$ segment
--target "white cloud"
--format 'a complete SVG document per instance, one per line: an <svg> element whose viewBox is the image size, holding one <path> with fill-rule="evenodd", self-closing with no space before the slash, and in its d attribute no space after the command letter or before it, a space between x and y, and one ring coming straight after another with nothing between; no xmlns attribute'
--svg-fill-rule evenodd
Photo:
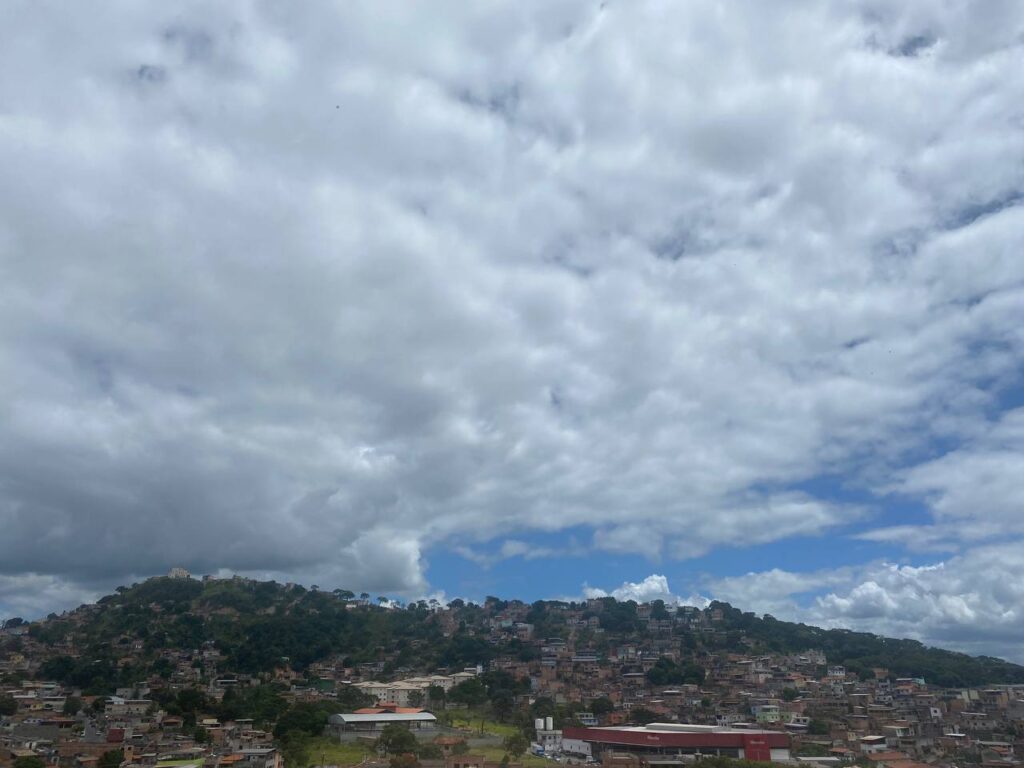
<svg viewBox="0 0 1024 768"><path fill-rule="evenodd" d="M856 537L863 540L901 544L914 551L957 551L980 542L994 542L1024 534L1024 491L1017 480L1024 472L1024 407L1006 411L996 420L972 424L972 435L958 447L932 460L918 463L891 480L882 490L905 494L925 501L934 519L927 524L886 526L859 533Z"/></svg>
<svg viewBox="0 0 1024 768"><path fill-rule="evenodd" d="M926 498L938 522L952 526L963 538L972 539L1024 532L1024 490L1019 481L1024 472L1024 407L1008 412L961 447L929 462L916 465L907 472L899 486L901 491Z"/></svg>
<svg viewBox="0 0 1024 768"><path fill-rule="evenodd" d="M537 544L515 539L505 539L497 550L493 552L483 550L470 546L460 545L453 548L454 552L460 556L485 568L489 568L501 561L516 558L520 558L527 561L540 559L582 557L588 554L588 549L577 542L573 537L569 537L564 546L554 547Z"/></svg>
<svg viewBox="0 0 1024 768"><path fill-rule="evenodd" d="M872 529L856 534L854 538L865 541L894 544L900 545L914 552L957 551L961 544L954 540L956 531L945 531L933 525L895 525Z"/></svg>
<svg viewBox="0 0 1024 768"><path fill-rule="evenodd" d="M1000 655L1024 662L1018 639L1024 630L1024 590L1017 575L1024 566L1024 541L1017 539L1002 544L981 546L960 555L919 567L881 562L856 567L801 573L776 570L749 573L740 577L709 580L704 586L711 596L729 601L746 609L773 613L777 618L806 621L824 626L843 627L889 636L917 638L930 644L961 649L968 652Z"/></svg>
<svg viewBox="0 0 1024 768"><path fill-rule="evenodd" d="M580 1L536 6L308 6L283 15L271 6L136 4L66 11L57 24L43 8L0 11L0 276L5 284L0 310L0 568L6 574L43 573L80 589L182 564L197 572L226 568L408 596L428 592L425 553L499 542L502 558L573 552L566 531L588 531L587 547L672 561L727 546L826 534L873 512L792 488L825 472L864 486L922 495L936 507L937 525L963 526L968 542L988 536L972 505L992 510L989 524L1019 528L1018 447L983 446L958 460L906 469L934 446L978 439L1024 354L1021 191L1024 187L1019 6L905 8L873 3L782 7L592 3ZM541 548L520 546L534 534L551 537Z"/></svg>
<svg viewBox="0 0 1024 768"><path fill-rule="evenodd" d="M633 600L639 603L650 602L654 600L662 600L669 604L706 606L708 599L695 593L686 598L682 598L673 594L666 576L659 574L651 574L639 582L624 582L621 586L610 591L583 584L583 598L591 598L612 597L621 601Z"/></svg>

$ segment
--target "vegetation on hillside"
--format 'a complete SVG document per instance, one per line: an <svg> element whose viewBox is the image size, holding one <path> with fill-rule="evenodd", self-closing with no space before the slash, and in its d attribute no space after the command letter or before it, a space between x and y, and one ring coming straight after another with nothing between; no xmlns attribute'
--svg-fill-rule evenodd
<svg viewBox="0 0 1024 768"><path fill-rule="evenodd" d="M164 651L216 648L222 656L219 668L258 675L286 665L301 672L314 662L333 657L352 665L367 662L383 663L383 678L401 670L462 669L505 655L527 661L537 658L537 648L517 639L489 642L485 622L508 604L492 597L481 606L454 600L446 625L430 603L420 601L401 608L378 607L363 598L355 606L353 593L239 579L200 581L186 579L154 578L118 591L69 615L31 624L29 636L54 647L72 639L76 654L57 652L44 662L37 676L79 687L86 695L107 693L153 674L168 677L174 669ZM827 630L740 611L725 603L711 603L699 626L686 631L677 624L682 661L661 660L647 674L653 685L702 684L709 655L727 651L794 653L820 648L830 661L866 678L880 668L892 676L917 676L942 686L1024 682L1024 667L990 657L978 657L927 647L914 640L897 640L843 630ZM605 632L598 634L587 628L575 628L577 647L590 647L600 656L624 641L643 642L649 629L635 602L606 598L594 606L538 601L527 607L525 620L534 625L535 638L567 638L570 630L563 617L567 608L582 610L586 618L595 617ZM488 702L499 720L511 717L515 695L524 691L522 682L494 676L459 686L447 694L447 701L473 707ZM273 693L259 688L227 699L220 706L270 722L276 717ZM652 619L671 619L678 610L657 600L644 611Z"/></svg>
<svg viewBox="0 0 1024 768"><path fill-rule="evenodd" d="M1024 667L994 657L970 655L926 646L917 640L885 638L869 633L838 629L826 630L805 624L780 621L769 615L759 617L752 613L745 613L725 603L712 603L711 609L720 608L723 613L722 627L726 632L726 644L737 643L742 637L754 642L756 647L770 652L789 653L814 648L824 652L830 663L844 665L848 671L867 679L874 676L873 669L885 669L892 677L924 677L927 682L944 687L954 687L998 683L1024 683Z"/></svg>

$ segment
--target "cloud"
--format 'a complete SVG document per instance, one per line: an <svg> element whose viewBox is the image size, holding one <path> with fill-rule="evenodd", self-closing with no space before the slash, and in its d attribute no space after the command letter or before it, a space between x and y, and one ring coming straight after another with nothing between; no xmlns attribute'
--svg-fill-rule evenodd
<svg viewBox="0 0 1024 768"><path fill-rule="evenodd" d="M26 573L13 576L0 576L0 615L3 619L17 617L31 619L39 616L40 606L51 608L56 611L94 601L103 595L103 591L75 585L57 576L37 573Z"/></svg>
<svg viewBox="0 0 1024 768"><path fill-rule="evenodd" d="M954 540L956 531L944 531L932 525L898 525L872 529L856 534L853 538L866 541L901 545L909 550L917 552L954 551L959 549L960 543Z"/></svg>
<svg viewBox="0 0 1024 768"><path fill-rule="evenodd" d="M623 601L633 600L639 603L650 602L654 600L662 600L669 604L675 604L705 606L709 600L699 595L691 595L687 598L680 598L673 594L666 576L659 574L651 574L638 583L626 582L619 587L609 591L583 584L583 598L592 598L613 597L618 600Z"/></svg>
<svg viewBox="0 0 1024 768"><path fill-rule="evenodd" d="M1024 532L1024 493L1018 480L1024 472L1024 407L1005 412L997 421L979 429L973 438L960 447L934 460L916 465L907 471L899 485L901 491L927 499L938 523L954 528L963 538L974 539Z"/></svg>
<svg viewBox="0 0 1024 768"><path fill-rule="evenodd" d="M489 568L502 561L514 558L520 558L526 561L541 559L583 557L589 554L587 548L580 545L573 537L569 537L564 547L552 547L515 539L505 539L496 551L485 551L469 546L460 545L452 548L456 554L484 568Z"/></svg>
<svg viewBox="0 0 1024 768"><path fill-rule="evenodd" d="M928 524L887 526L864 531L855 536L861 540L900 544L913 551L943 551L956 552L978 543L1004 541L1007 537L1024 535L1024 493L1016 480L1024 471L1024 407L1004 411L997 419L973 425L972 434L957 447L932 460L917 463L892 479L882 490L919 499L926 503L933 519Z"/></svg>
<svg viewBox="0 0 1024 768"><path fill-rule="evenodd" d="M729 546L838 534L872 517L886 529L885 493L904 492L932 503L945 542L962 525L966 542L989 540L973 504L992 510L987 525L1018 528L1015 447L979 442L1020 377L1024 295L1020 38L1019 7L890 8L873 2L782 8L578 2L533 7L311 6L283 15L271 6L133 5L67 12L59 25L41 8L1 13L0 213L0 575L35 574L63 586L35 589L37 609L170 566L267 574L408 597L430 592L426 554L496 548L503 558L565 553L570 532L597 553L639 553L662 565ZM825 475L880 494L856 506L807 489ZM963 446L955 471L938 456Z"/></svg>
<svg viewBox="0 0 1024 768"><path fill-rule="evenodd" d="M977 547L963 554L919 566L880 562L855 567L800 573L778 570L752 572L740 577L709 580L703 587L711 595L751 610L773 613L777 618L804 621L828 627L842 627L889 636L917 638L929 644L1023 660L1018 640L1024 628L1024 591L1016 575L1024 564L1024 541L1016 539L1004 543Z"/></svg>

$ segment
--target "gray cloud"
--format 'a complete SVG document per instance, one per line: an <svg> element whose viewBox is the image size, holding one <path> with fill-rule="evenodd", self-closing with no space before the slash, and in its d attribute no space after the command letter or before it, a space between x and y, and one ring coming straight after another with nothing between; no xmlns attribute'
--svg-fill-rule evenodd
<svg viewBox="0 0 1024 768"><path fill-rule="evenodd" d="M568 2L443 8L371 4L297 9L268 4L125 5L53 14L40 4L0 12L0 481L0 574L56 580L37 600L43 610L69 593L180 565L296 576L409 596L426 592L425 551L572 527L592 529L591 548L688 558L743 537L751 543L827 532L875 513L794 489L820 473L842 474L865 487L940 498L938 519L955 517L957 491L929 475L937 445L959 445L984 433L1004 387L1019 381L1022 346L1024 138L1019 6L841 4L783 9ZM1018 496L1004 474L985 503L1012 511Z"/></svg>

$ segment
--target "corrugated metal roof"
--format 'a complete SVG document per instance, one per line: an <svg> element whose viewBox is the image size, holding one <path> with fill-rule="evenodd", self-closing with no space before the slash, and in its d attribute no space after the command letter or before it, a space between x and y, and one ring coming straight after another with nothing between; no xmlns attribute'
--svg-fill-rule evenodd
<svg viewBox="0 0 1024 768"><path fill-rule="evenodd" d="M394 713L387 712L378 714L359 714L349 713L332 715L330 721L335 724L347 724L381 722L427 722L436 721L435 716L427 712L409 713Z"/></svg>

